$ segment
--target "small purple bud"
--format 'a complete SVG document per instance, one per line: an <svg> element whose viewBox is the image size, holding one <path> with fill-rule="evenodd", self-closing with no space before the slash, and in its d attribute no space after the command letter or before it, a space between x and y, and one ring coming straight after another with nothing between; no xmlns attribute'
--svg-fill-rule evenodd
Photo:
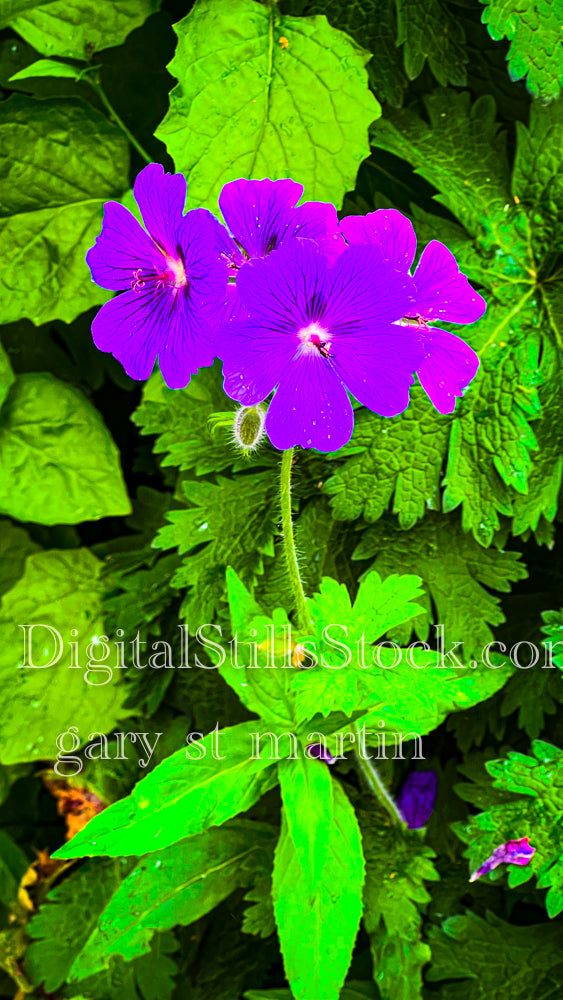
<svg viewBox="0 0 563 1000"><path fill-rule="evenodd" d="M323 743L313 743L306 746L306 753L308 757L323 761L329 765L335 763L336 759L324 745Z"/></svg>
<svg viewBox="0 0 563 1000"><path fill-rule="evenodd" d="M476 872L471 875L469 881L472 882L491 871L502 863L515 864L521 866L527 865L533 856L536 849L529 844L529 837L525 837L518 840L512 840L504 843L496 848Z"/></svg>
<svg viewBox="0 0 563 1000"><path fill-rule="evenodd" d="M396 804L409 829L417 829L423 827L431 816L434 807L437 790L437 775L433 770L423 772L412 772L406 779L399 792Z"/></svg>

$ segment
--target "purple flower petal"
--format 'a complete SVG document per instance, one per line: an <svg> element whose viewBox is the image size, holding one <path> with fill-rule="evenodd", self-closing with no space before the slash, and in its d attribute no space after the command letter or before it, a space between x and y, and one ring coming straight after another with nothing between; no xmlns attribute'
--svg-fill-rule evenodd
<svg viewBox="0 0 563 1000"><path fill-rule="evenodd" d="M341 231L349 244L373 244L379 247L384 258L390 261L397 271L408 272L413 264L416 250L416 238L412 223L396 209L380 209L364 216L349 216L343 219L340 224Z"/></svg>
<svg viewBox="0 0 563 1000"><path fill-rule="evenodd" d="M463 324L473 323L483 315L486 309L486 303L483 297L473 290L466 277L459 269L454 256L445 245L433 239L422 253L414 278L417 291L416 310L412 315L421 317L426 322L447 322Z"/></svg>
<svg viewBox="0 0 563 1000"><path fill-rule="evenodd" d="M265 256L272 250L277 248L292 221L293 211L303 192L303 186L289 179L275 180L250 180L240 179L224 185L219 198L219 207L231 233L248 258Z"/></svg>
<svg viewBox="0 0 563 1000"><path fill-rule="evenodd" d="M437 792L437 775L433 770L423 772L413 772L407 777L400 790L397 799L397 806L409 829L417 829L425 826L433 811Z"/></svg>
<svg viewBox="0 0 563 1000"><path fill-rule="evenodd" d="M427 327L422 330L423 339L427 354L424 360L417 370L417 374L422 386L433 404L440 413L446 414L454 412L457 398L461 397L478 370L480 364L478 355L462 339L451 333L435 327Z"/></svg>
<svg viewBox="0 0 563 1000"><path fill-rule="evenodd" d="M176 251L176 229L181 220L185 207L187 188L186 180L183 174L168 174L160 164L150 163L136 177L133 189L135 199L138 205L148 232L166 253L173 257Z"/></svg>
<svg viewBox="0 0 563 1000"><path fill-rule="evenodd" d="M515 864L519 866L527 865L535 853L535 848L530 846L528 836L517 840L512 840L504 843L494 850L489 857L476 872L472 874L469 881L472 882L496 868L502 863Z"/></svg>
<svg viewBox="0 0 563 1000"><path fill-rule="evenodd" d="M217 342L216 349L219 357L223 359L224 390L229 397L248 406L264 401L274 388L291 362L294 351L294 346L289 339L277 337L275 344L266 331L259 336L255 325L237 325L232 328L225 328Z"/></svg>
<svg viewBox="0 0 563 1000"><path fill-rule="evenodd" d="M130 290L122 293L105 304L96 315L92 324L92 334L95 345L101 351L111 353L123 366L126 372L131 378L139 380L147 379L152 373L163 334L172 319L171 314L172 299L165 295L155 296L154 288L150 286L139 291Z"/></svg>
<svg viewBox="0 0 563 1000"><path fill-rule="evenodd" d="M97 238L95 244L86 254L86 261L91 271L93 281L102 287L115 291L130 289L136 269L150 270L154 268L153 260L159 254L152 240L129 210L117 202L109 202L104 205L104 214L101 234Z"/></svg>
<svg viewBox="0 0 563 1000"><path fill-rule="evenodd" d="M320 452L333 452L344 446L351 439L354 423L353 410L345 388L333 369L319 353L315 351L293 363L284 373L267 411L265 429L274 447L283 450L299 445L303 448L313 448Z"/></svg>
<svg viewBox="0 0 563 1000"><path fill-rule="evenodd" d="M346 246L340 233L336 208L331 204L316 202L307 202L295 209L292 226L287 235L315 240L320 249L327 255L330 261L336 261Z"/></svg>

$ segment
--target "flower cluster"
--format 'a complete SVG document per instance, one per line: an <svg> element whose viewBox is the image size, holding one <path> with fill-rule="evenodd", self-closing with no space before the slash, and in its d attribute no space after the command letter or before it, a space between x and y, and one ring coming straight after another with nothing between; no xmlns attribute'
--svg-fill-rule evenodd
<svg viewBox="0 0 563 1000"><path fill-rule="evenodd" d="M417 241L411 223L397 210L379 210L362 217L349 216L339 223L334 205L312 202L298 205L304 189L292 180L237 180L225 185L218 201L225 225L203 208L184 213L187 183L182 174L167 175L159 164L149 164L137 177L133 191L146 228L119 202L106 204L102 232L86 257L94 282L119 294L104 305L93 321L92 334L98 349L112 353L133 379L147 379L157 359L166 384L173 389L185 387L196 370L221 358L227 396L253 408L274 393L267 410L264 428L275 448L299 446L326 452L337 450L351 439L354 421L351 397L378 414L392 418L406 409L415 375L440 413L450 413L476 373L480 361L465 341L433 324L444 322L462 324L477 321L487 307L483 298L472 289L449 250L436 240L427 245L412 276Z"/></svg>

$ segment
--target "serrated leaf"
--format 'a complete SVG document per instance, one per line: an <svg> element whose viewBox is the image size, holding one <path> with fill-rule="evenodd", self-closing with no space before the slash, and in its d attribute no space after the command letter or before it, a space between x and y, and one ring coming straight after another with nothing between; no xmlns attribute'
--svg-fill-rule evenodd
<svg viewBox="0 0 563 1000"><path fill-rule="evenodd" d="M498 40L506 37L511 44L507 57L509 73L512 80L518 80L526 77L529 90L535 96L547 101L559 96L561 81L563 77L563 47L561 37L561 10L558 0L544 0L540 3L529 0L480 0L486 7L482 16L483 22L487 25L492 38Z"/></svg>
<svg viewBox="0 0 563 1000"><path fill-rule="evenodd" d="M405 646L413 628L420 639L427 642L433 621L443 624L447 637L463 639L464 657L470 657L494 638L489 625L500 625L506 619L500 608L500 600L484 587L509 592L511 584L527 576L527 571L519 561L519 553L499 551L494 548L484 549L451 518L438 515L427 515L423 522L407 532L402 531L391 518L384 518L364 532L352 558L364 560L375 557L372 567L385 579L391 573L415 572L422 578L425 594L419 599L426 611L405 625L391 631L390 637Z"/></svg>
<svg viewBox="0 0 563 1000"><path fill-rule="evenodd" d="M122 476L117 449L100 415L78 390L47 374L18 375L0 415L0 464L2 468L0 483L0 511L23 521L45 524L75 524L85 520L96 520L111 515L126 515L131 509Z"/></svg>
<svg viewBox="0 0 563 1000"><path fill-rule="evenodd" d="M6 764L56 757L58 736L74 725L84 743L92 731L109 732L122 717L125 689L103 675L103 683L85 683L84 650L103 630L101 611L100 562L87 549L72 549L64 551L51 550L28 555L22 577L2 598L0 617L4 638L0 655L0 668L4 695L0 741L2 762ZM37 668L18 666L23 662L24 636L21 625L45 624L57 632L35 631L28 645L28 654ZM72 627L78 631L73 638L82 657L82 669L71 669L72 655L69 632ZM49 667L58 652L59 658Z"/></svg>
<svg viewBox="0 0 563 1000"><path fill-rule="evenodd" d="M446 5L438 0L397 0L397 13L398 27L397 44L404 44L404 61L406 74L409 80L414 80L419 76L427 58L431 70L439 83L444 86L449 85L464 86L467 82L466 64L468 59L465 49L465 34L459 18L452 16Z"/></svg>
<svg viewBox="0 0 563 1000"><path fill-rule="evenodd" d="M199 0L187 17L174 26L179 40L176 54L168 69L180 81L171 94L171 109L155 134L166 143L177 169L189 175L188 205L215 209L222 184L239 177L292 177L304 185L307 199L330 201L339 206L347 190L353 188L359 164L368 154L366 129L380 113L380 106L369 91L364 66L370 56L346 35L331 27L324 17L308 18L279 17L273 6L266 7L249 0Z"/></svg>
<svg viewBox="0 0 563 1000"><path fill-rule="evenodd" d="M83 60L89 58L96 51L121 44L132 30L141 25L147 17L159 8L161 0L120 0L119 4L110 2L101 7L93 0L9 0L4 0L0 23L0 27L10 26L38 51L45 54L69 57Z"/></svg>
<svg viewBox="0 0 563 1000"><path fill-rule="evenodd" d="M512 751L504 758L488 762L485 769L493 779L493 788L487 783L485 774L479 775L479 786L462 785L457 788L458 794L479 806L483 804L487 810L469 818L467 822L454 824L455 831L468 846L467 852L473 872L490 856L495 848L506 841L528 837L536 852L524 869L509 865L495 870L492 877L500 879L507 870L509 888L535 876L538 888L547 888L546 906L549 917L553 917L563 911L563 849L561 837L561 826L563 815L563 751L550 744L537 740L532 743L533 757Z"/></svg>
<svg viewBox="0 0 563 1000"><path fill-rule="evenodd" d="M420 1000L422 985L421 968L430 960L430 949L422 939L422 912L431 898L424 885L424 880L435 880L439 878L432 862L435 853L424 844L418 831L409 831L381 824L381 814L360 809L359 816L366 867L366 877L364 889L364 924L370 940L374 967L374 976L383 1000Z"/></svg>
<svg viewBox="0 0 563 1000"><path fill-rule="evenodd" d="M120 197L128 187L128 144L119 129L100 113L78 98L41 101L17 94L2 102L0 109L0 170L4 181L0 201L0 291L3 324L29 317L36 325L57 317L69 323L82 312L107 300L110 295L92 282L85 260L86 252L100 232L103 202ZM48 7L63 6L57 2Z"/></svg>
<svg viewBox="0 0 563 1000"><path fill-rule="evenodd" d="M333 783L333 819L325 831L325 861L315 885L311 887L309 874L306 870L307 855L297 850L284 814L274 863L273 886L274 908L286 973L295 1000L310 1000L313 996L327 1000L338 1000L340 989L348 968L361 914L361 896L364 868L359 828L353 809L339 785ZM309 761L319 767L325 766L319 761Z"/></svg>
<svg viewBox="0 0 563 1000"><path fill-rule="evenodd" d="M232 479L217 476L217 482L187 481L183 483L183 494L192 505L189 509L169 512L166 517L172 524L163 527L154 540L155 547L164 549L178 547L180 554L190 553L172 579L172 586L179 587L189 586L190 590L182 606L182 614L187 620L212 621L218 606L225 597L224 573L229 564L239 574L244 583L252 586L263 571L264 555L273 556L273 536L278 513L278 502L271 473L263 472L238 476Z"/></svg>
<svg viewBox="0 0 563 1000"><path fill-rule="evenodd" d="M442 984L439 995L445 1000L486 1000L497 993L501 983L503 1000L558 1000L563 969L560 948L560 928L543 925L515 926L504 921L492 913L487 913L485 919L469 911L466 915L451 917L444 922L442 928L430 927L429 935L433 961L427 976L430 981L452 980L456 982Z"/></svg>
<svg viewBox="0 0 563 1000"><path fill-rule="evenodd" d="M214 732L198 743L200 750L190 746L192 757L187 757L186 750L179 750L166 759L136 785L131 795L117 802L93 819L84 830L56 852L57 857L142 854L160 850L188 836L193 836L212 826L217 826L248 808L276 783L275 769L268 759L250 759L255 721L225 729L218 737L221 759L212 758Z"/></svg>

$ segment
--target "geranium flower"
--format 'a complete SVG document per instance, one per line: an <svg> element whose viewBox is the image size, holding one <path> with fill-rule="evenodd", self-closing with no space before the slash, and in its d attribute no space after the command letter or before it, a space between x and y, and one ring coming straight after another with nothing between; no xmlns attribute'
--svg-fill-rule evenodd
<svg viewBox="0 0 563 1000"><path fill-rule="evenodd" d="M331 765L336 762L336 757L325 747L323 743L313 743L306 746L306 753L309 758L317 759Z"/></svg>
<svg viewBox="0 0 563 1000"><path fill-rule="evenodd" d="M443 414L454 412L457 397L461 397L478 370L479 356L459 337L429 324L436 322L467 324L477 321L486 310L486 303L482 296L473 290L466 277L460 271L454 256L443 243L432 240L422 253L414 277L417 293L415 306L403 318L403 322L413 323L422 331L426 351L424 360L417 370L419 381L435 407ZM364 216L349 216L341 221L341 230L349 245L372 244L379 247L382 254L399 272L408 273L413 264L416 250L416 237L411 222L395 209L381 209Z"/></svg>
<svg viewBox="0 0 563 1000"><path fill-rule="evenodd" d="M525 837L517 840L511 840L500 845L480 867L476 872L472 874L469 881L472 882L491 871L502 863L514 864L520 866L527 865L535 853L535 848L529 845L529 837Z"/></svg>
<svg viewBox="0 0 563 1000"><path fill-rule="evenodd" d="M437 792L437 774L433 770L423 772L413 772L407 777L402 786L397 797L397 806L406 824L409 829L418 829L425 826L433 811Z"/></svg>
<svg viewBox="0 0 563 1000"><path fill-rule="evenodd" d="M223 300L226 283L224 270L218 260L215 245L215 230L210 213L200 209L183 214L186 198L186 180L182 174L167 174L159 164L150 164L137 175L133 191L146 228L120 203L110 202L105 205L102 231L86 258L95 282L105 288L121 293L102 306L92 324L93 339L99 349L113 354L132 378L142 380L150 377L157 357L166 384L172 388L184 388L198 368L212 364L215 357L208 311Z"/></svg>
<svg viewBox="0 0 563 1000"><path fill-rule="evenodd" d="M414 372L424 357L424 348L418 332L393 325L394 321L414 307L415 295L411 276L397 273L382 257L376 246L347 247L333 266L312 240L291 239L267 258L248 261L239 273L236 286L250 318L226 324L218 338L217 353L223 361L224 387L228 396L250 406L262 401L277 388L267 412L265 429L274 446L283 450L297 445L326 452L337 450L349 441L353 428L353 412L346 388L365 406L385 416L395 416L407 407Z"/></svg>

